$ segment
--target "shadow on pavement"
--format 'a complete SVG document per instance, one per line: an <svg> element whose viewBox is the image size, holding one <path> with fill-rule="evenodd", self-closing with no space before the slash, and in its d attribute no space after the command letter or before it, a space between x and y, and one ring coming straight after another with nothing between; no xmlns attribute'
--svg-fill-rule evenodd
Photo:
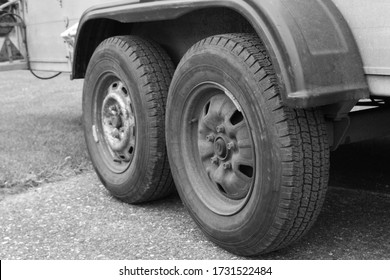
<svg viewBox="0 0 390 280"><path fill-rule="evenodd" d="M390 142L390 138L383 138L370 141L342 146L336 151L331 153L330 187L321 213L316 223L306 236L297 243L285 249L263 256L268 259L390 259Z"/></svg>
<svg viewBox="0 0 390 280"><path fill-rule="evenodd" d="M279 251L257 257L256 259L287 259L291 260L298 259L390 259L390 176L388 159L390 159L390 138L376 140L342 147L331 155L331 170L330 185L322 211L317 221L307 235L293 245ZM144 205L142 206L148 208L169 209L174 212L184 210L177 194L165 200Z"/></svg>
<svg viewBox="0 0 390 280"><path fill-rule="evenodd" d="M390 137L342 146L331 154L331 162L330 185L333 186L358 189L365 189L369 191L382 192L390 193Z"/></svg>
<svg viewBox="0 0 390 280"><path fill-rule="evenodd" d="M296 243L282 250L263 256L263 258L270 259L390 259L390 196L386 194L379 195L360 190L356 191L347 189L330 188L328 192L326 200L321 213L317 221L307 235Z"/></svg>

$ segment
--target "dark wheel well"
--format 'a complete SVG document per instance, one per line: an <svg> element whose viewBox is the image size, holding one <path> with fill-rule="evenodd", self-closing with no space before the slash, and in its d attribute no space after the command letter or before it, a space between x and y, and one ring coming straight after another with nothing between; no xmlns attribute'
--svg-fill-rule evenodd
<svg viewBox="0 0 390 280"><path fill-rule="evenodd" d="M254 30L250 23L240 14L228 8L209 8L195 11L173 20L155 21L151 22L125 23L108 19L94 19L87 22L82 26L76 48L75 64L73 78L83 78L90 59L97 46L104 40L110 37L120 35L137 35L158 42L168 53L176 65L186 51L196 42L204 38L214 35L223 33L246 32L254 33Z"/></svg>
<svg viewBox="0 0 390 280"><path fill-rule="evenodd" d="M95 50L105 39L119 35L125 35L131 33L125 30L131 30L131 24L123 24L119 22L107 19L95 19L89 21L83 25L79 31L80 35L76 45L77 53L75 57L73 78L84 78L88 64Z"/></svg>

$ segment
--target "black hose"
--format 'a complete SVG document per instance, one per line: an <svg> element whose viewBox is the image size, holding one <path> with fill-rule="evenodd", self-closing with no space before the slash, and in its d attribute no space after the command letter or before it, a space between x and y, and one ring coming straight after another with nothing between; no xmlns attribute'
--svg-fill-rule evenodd
<svg viewBox="0 0 390 280"><path fill-rule="evenodd" d="M29 70L33 76L34 76L39 79L43 80L47 80L55 78L61 74L63 73L61 72L59 72L53 75L54 76L44 77L40 76L36 74L33 70L29 69Z"/></svg>

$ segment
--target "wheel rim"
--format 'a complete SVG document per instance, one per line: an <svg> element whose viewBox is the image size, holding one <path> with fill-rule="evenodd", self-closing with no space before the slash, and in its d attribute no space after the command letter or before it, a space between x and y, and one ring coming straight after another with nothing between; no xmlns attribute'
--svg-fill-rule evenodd
<svg viewBox="0 0 390 280"><path fill-rule="evenodd" d="M110 170L116 173L122 173L128 169L133 159L136 146L136 120L129 91L126 85L118 78L114 74L110 73L102 76L96 88L95 93L96 98L94 112L94 123L92 129L94 139L104 162Z"/></svg>
<svg viewBox="0 0 390 280"><path fill-rule="evenodd" d="M185 127L184 143L192 142L192 145L184 145L184 152L189 161L187 167L193 179L198 181L202 178L202 182L194 187L194 191L206 206L215 213L222 215L232 215L241 210L250 197L255 179L255 154L253 142L248 123L245 116L233 94L221 85L210 82L199 84L192 90L190 99L185 110L185 118L189 120L183 123Z"/></svg>

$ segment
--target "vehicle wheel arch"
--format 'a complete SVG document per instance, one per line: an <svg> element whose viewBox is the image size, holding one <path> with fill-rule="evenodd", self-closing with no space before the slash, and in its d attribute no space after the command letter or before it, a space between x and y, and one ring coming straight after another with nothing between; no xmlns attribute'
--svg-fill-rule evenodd
<svg viewBox="0 0 390 280"><path fill-rule="evenodd" d="M281 0L253 1L236 1L230 0L214 1L194 0L183 3L177 3L173 1L161 1L132 4L127 2L93 7L83 14L76 40L73 68L73 78L83 78L89 60L95 47L106 38L117 35L131 35L146 36L162 45L172 57L173 61L177 63L192 44L202 39L217 34L255 31L266 47L274 64L281 87L283 100L289 107L300 108L315 107L368 97L369 93L363 70L363 63L353 35L347 23L331 0L306 2L298 0L288 1ZM213 21L204 23L210 13L224 13L226 17L217 27ZM182 39L183 34L193 34L177 27L182 25L183 20L188 31L202 29L205 33L202 38L198 36L188 36ZM167 34L171 32L168 39L157 38L151 31L158 26ZM224 24L234 17L239 27L234 27ZM186 44L172 48L178 41L186 41ZM195 16L201 20L193 20Z"/></svg>

